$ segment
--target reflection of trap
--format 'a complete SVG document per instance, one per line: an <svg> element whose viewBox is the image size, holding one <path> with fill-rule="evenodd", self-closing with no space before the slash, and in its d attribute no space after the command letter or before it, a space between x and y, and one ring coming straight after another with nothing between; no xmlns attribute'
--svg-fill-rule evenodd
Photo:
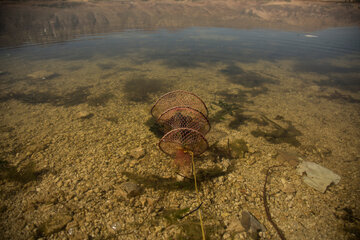
<svg viewBox="0 0 360 240"><path fill-rule="evenodd" d="M178 90L166 94L159 98L151 110L151 114L157 119L157 121L162 127L165 134L161 139L159 143L160 150L173 157L175 165L179 168L181 174L188 176L191 174L191 155L200 155L207 149L208 145L207 141L204 136L210 131L210 124L207 118L208 110L206 106L202 100L194 94L186 91Z"/></svg>

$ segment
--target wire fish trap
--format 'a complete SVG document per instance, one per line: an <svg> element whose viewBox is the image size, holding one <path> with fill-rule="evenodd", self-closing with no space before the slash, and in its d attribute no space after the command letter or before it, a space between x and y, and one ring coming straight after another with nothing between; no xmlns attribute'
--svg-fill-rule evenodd
<svg viewBox="0 0 360 240"><path fill-rule="evenodd" d="M174 107L190 107L197 110L203 114L206 118L208 115L208 110L205 104L199 97L194 94L193 93L181 90L177 90L165 94L158 99L154 105L151 110L151 113L154 118L158 119L159 116L166 111Z"/></svg>
<svg viewBox="0 0 360 240"><path fill-rule="evenodd" d="M205 136L210 130L211 127L207 117L208 115L208 110L204 102L194 94L186 91L178 90L166 94L159 98L151 109L151 114L156 118L158 123L162 126L164 134L159 143L159 148L165 153L171 156L174 160L174 164L179 170L181 174L190 178L192 169L191 165L192 157L202 154L208 147L208 143Z"/></svg>

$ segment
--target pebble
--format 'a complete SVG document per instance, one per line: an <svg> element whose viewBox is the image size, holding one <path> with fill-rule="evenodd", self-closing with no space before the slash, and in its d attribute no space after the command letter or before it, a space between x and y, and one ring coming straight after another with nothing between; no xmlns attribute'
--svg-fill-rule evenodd
<svg viewBox="0 0 360 240"><path fill-rule="evenodd" d="M91 118L94 114L91 113L87 111L81 111L77 113L77 118L82 119L87 119Z"/></svg>
<svg viewBox="0 0 360 240"><path fill-rule="evenodd" d="M145 156L146 152L144 148L140 147L136 148L130 151L130 156L136 159L139 159Z"/></svg>
<svg viewBox="0 0 360 240"><path fill-rule="evenodd" d="M231 220L227 228L228 231L235 232L244 232L245 230L245 229L241 223L241 221L237 218L235 218Z"/></svg>
<svg viewBox="0 0 360 240"><path fill-rule="evenodd" d="M36 71L27 75L27 77L29 77L35 79L41 79L46 80L44 79L49 79L57 75L56 73L43 70L39 70L41 71Z"/></svg>
<svg viewBox="0 0 360 240"><path fill-rule="evenodd" d="M290 183L285 183L282 189L283 192L286 193L295 193L296 191L296 189L294 185Z"/></svg>
<svg viewBox="0 0 360 240"><path fill-rule="evenodd" d="M123 183L120 186L120 195L122 195L123 197L130 198L139 195L141 192L141 187L136 183L132 181L127 182Z"/></svg>
<svg viewBox="0 0 360 240"><path fill-rule="evenodd" d="M50 220L39 227L39 231L45 236L48 236L52 234L61 231L71 220L72 222L72 218L70 215L64 214L58 214L50 218Z"/></svg>
<svg viewBox="0 0 360 240"><path fill-rule="evenodd" d="M299 164L299 159L297 155L296 154L287 152L279 151L277 156L276 158L279 162L280 163L286 163L292 167L296 168L295 167Z"/></svg>

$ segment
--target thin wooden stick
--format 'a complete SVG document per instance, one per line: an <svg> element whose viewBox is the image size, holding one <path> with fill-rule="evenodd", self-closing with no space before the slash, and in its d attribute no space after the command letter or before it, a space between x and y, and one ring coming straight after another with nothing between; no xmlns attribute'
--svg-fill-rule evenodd
<svg viewBox="0 0 360 240"><path fill-rule="evenodd" d="M266 189L268 177L270 175L270 171L271 169L276 167L280 167L282 165L275 165L277 166L272 166L267 169L264 186L263 193L263 198L264 206L266 214L268 220L272 225L275 229L279 236L281 240L286 240L285 236L278 226L277 225L273 220L271 216L267 200L267 196Z"/></svg>

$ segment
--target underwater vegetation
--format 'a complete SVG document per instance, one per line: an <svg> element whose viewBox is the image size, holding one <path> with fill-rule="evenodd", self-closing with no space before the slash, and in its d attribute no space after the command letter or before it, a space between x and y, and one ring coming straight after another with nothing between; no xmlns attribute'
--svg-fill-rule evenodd
<svg viewBox="0 0 360 240"><path fill-rule="evenodd" d="M276 117L275 120L280 120L284 123L287 124L287 127L283 127L275 122L266 117L267 116L262 115L262 120L268 122L267 129L262 130L258 128L257 130L251 131L251 134L255 137L261 137L265 139L267 141L274 144L286 143L296 147L298 147L302 144L296 139L297 136L301 136L303 134L293 126L291 122L283 119L283 117L279 116Z"/></svg>
<svg viewBox="0 0 360 240"><path fill-rule="evenodd" d="M319 96L321 97L330 100L336 100L351 103L360 103L360 99L356 99L354 98L350 95L346 95L339 92L335 90L334 92L327 96Z"/></svg>
<svg viewBox="0 0 360 240"><path fill-rule="evenodd" d="M137 75L127 81L123 87L123 91L125 94L126 98L128 101L139 102L146 102L150 100L151 93L152 94L153 94L164 91L170 87L168 83L166 81L159 79L152 79L148 78L144 75Z"/></svg>
<svg viewBox="0 0 360 240"><path fill-rule="evenodd" d="M105 106L110 99L114 97L114 95L110 93L104 93L97 96L92 96L87 98L87 104L90 106Z"/></svg>
<svg viewBox="0 0 360 240"><path fill-rule="evenodd" d="M248 151L247 143L245 140L241 139L236 139L230 142L229 143L229 149L232 157L234 158L245 157L245 153L249 152Z"/></svg>
<svg viewBox="0 0 360 240"><path fill-rule="evenodd" d="M48 171L46 170L35 171L35 166L33 163L29 163L25 166L23 167L19 170L15 167L10 165L6 160L0 159L0 180L6 180L13 181L21 183L26 183L37 180L40 177Z"/></svg>
<svg viewBox="0 0 360 240"><path fill-rule="evenodd" d="M240 126L247 123L248 122L253 122L259 125L263 126L268 124L268 123L258 119L250 116L243 113L244 109L240 104L234 103L228 103L223 101L219 101L217 102L213 102L214 105L218 106L222 109L218 111L209 119L213 123L217 123L222 121L225 120L225 116L228 115L232 116L233 118L230 122L228 126L228 127L232 129L236 129Z"/></svg>
<svg viewBox="0 0 360 240"><path fill-rule="evenodd" d="M97 66L102 70L108 70L113 68L117 65L116 64L112 63L98 63Z"/></svg>
<svg viewBox="0 0 360 240"><path fill-rule="evenodd" d="M351 69L349 68L336 66L330 63L324 62L320 62L316 61L299 61L293 66L293 70L297 72L311 72L320 74L337 73L347 73L351 71Z"/></svg>
<svg viewBox="0 0 360 240"><path fill-rule="evenodd" d="M8 101L12 99L28 104L42 104L47 103L56 106L63 106L68 107L77 105L82 103L86 103L87 99L89 95L88 87L80 87L75 90L62 96L54 94L42 92L20 93L9 93L6 95L0 97L0 102Z"/></svg>
<svg viewBox="0 0 360 240"><path fill-rule="evenodd" d="M121 172L130 179L142 185L146 188L151 188L155 190L166 190L170 191L181 190L194 190L194 184L193 179L189 178L184 179L184 181L179 181L175 178L165 178L155 175L138 175L134 173L128 172ZM205 182L210 181L215 178L229 174L231 170L224 171L218 167L206 169L199 168L196 175L198 186L200 189L201 183Z"/></svg>
<svg viewBox="0 0 360 240"><path fill-rule="evenodd" d="M223 74L228 77L227 78L229 82L242 85L242 86L251 88L254 87L258 87L266 83L270 83L273 84L277 83L276 81L268 77L265 77L255 72L250 71L246 71L241 68L240 67L233 64L219 71Z"/></svg>
<svg viewBox="0 0 360 240"><path fill-rule="evenodd" d="M201 240L202 238L201 226L198 221L195 217L190 215L186 216L192 209L188 208L181 209L164 209L159 217L165 218L169 225L174 225L178 226L182 231L176 235L174 239L179 240L194 240L198 239ZM218 239L214 236L220 234L221 236L225 228L224 224L220 222L216 221L216 223L208 224L204 225L206 239ZM208 217L205 222L206 223L209 219L212 223L212 217ZM196 214L196 210L195 212L191 214Z"/></svg>
<svg viewBox="0 0 360 240"><path fill-rule="evenodd" d="M224 99L216 102L212 102L213 105L220 107L220 110L215 113L210 119L211 122L216 123L220 122L224 120L226 115L230 115L233 119L229 122L229 128L236 129L247 122L254 122L260 125L264 124L263 122L257 119L247 115L243 113L245 108L245 104L250 104L253 102L249 100L248 101L249 97L254 97L261 94L265 93L269 90L264 87L256 87L249 90L242 90L238 89L236 93L230 93L226 91L220 91L215 93L220 96Z"/></svg>
<svg viewBox="0 0 360 240"><path fill-rule="evenodd" d="M61 95L43 92L18 93L12 92L6 95L0 96L0 102L8 101L13 99L24 103L33 105L40 104L50 104L54 106L60 106L69 107L74 106L85 103L88 103L89 106L104 106L113 96L112 94L106 93L93 97L90 95L89 88L91 87L77 87L74 91Z"/></svg>
<svg viewBox="0 0 360 240"><path fill-rule="evenodd" d="M355 92L359 91L360 89L359 73L352 67L347 67L337 66L332 64L328 62L306 61L298 61L293 67L294 72L302 72L307 73L309 72L314 73L321 74L328 77L328 79L315 82L320 86L325 86L336 87L336 88L350 91Z"/></svg>
<svg viewBox="0 0 360 240"><path fill-rule="evenodd" d="M346 74L331 74L329 78L326 80L322 80L316 83L320 86L327 86L349 91L353 92L357 92L360 91L360 82L359 73L350 73Z"/></svg>

